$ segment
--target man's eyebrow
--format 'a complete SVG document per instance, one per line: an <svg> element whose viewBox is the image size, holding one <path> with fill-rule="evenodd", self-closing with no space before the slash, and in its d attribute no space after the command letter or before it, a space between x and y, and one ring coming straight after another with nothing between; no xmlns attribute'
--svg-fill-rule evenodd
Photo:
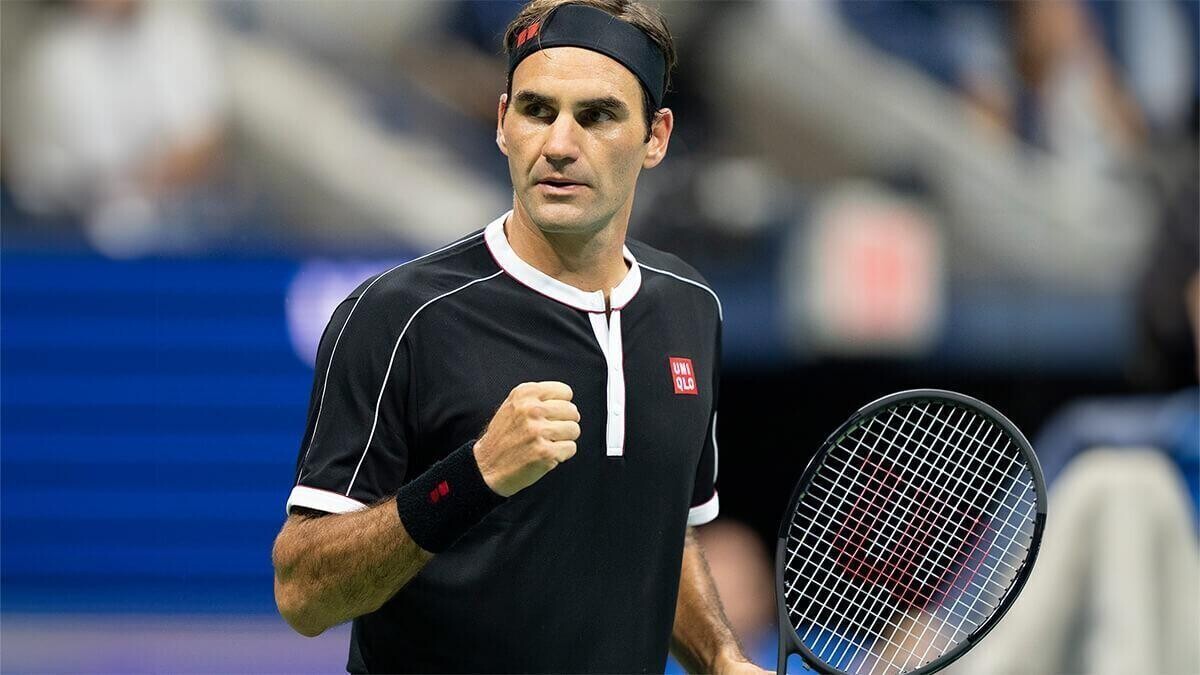
<svg viewBox="0 0 1200 675"><path fill-rule="evenodd" d="M607 96L599 98L589 99L580 103L580 108L603 108L610 109L617 112L623 112L627 111L628 107L624 102L617 98L612 96Z"/></svg>
<svg viewBox="0 0 1200 675"><path fill-rule="evenodd" d="M616 112L626 112L629 108L624 102L614 96L607 96L581 101L576 105L580 108L603 108L610 109ZM522 90L513 96L514 103L529 105L537 104L551 106L555 104L555 99L532 91Z"/></svg>
<svg viewBox="0 0 1200 675"><path fill-rule="evenodd" d="M514 95L514 102L522 104L531 104L552 105L554 101L549 97L533 92L523 90Z"/></svg>

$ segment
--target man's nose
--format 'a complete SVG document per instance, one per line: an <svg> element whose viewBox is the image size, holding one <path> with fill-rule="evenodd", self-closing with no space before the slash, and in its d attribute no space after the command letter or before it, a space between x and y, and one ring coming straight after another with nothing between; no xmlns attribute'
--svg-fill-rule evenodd
<svg viewBox="0 0 1200 675"><path fill-rule="evenodd" d="M560 114L549 128L542 152L547 161L557 166L567 164L577 159L579 152L577 135L580 130L579 126L571 115Z"/></svg>

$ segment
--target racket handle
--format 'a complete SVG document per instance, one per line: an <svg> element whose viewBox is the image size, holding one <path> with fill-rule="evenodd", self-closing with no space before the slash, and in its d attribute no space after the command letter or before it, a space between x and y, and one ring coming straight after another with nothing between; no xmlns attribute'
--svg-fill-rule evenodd
<svg viewBox="0 0 1200 675"><path fill-rule="evenodd" d="M778 616L778 650L777 675L786 675L787 669L787 662L791 649L791 642L792 636L788 633L793 632L786 606L784 590L783 562L786 551L786 531L782 530L776 545L775 557L776 563L776 601Z"/></svg>

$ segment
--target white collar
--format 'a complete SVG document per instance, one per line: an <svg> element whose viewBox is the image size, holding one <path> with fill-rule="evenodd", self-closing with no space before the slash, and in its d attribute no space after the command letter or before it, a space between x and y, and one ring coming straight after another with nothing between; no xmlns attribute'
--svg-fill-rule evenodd
<svg viewBox="0 0 1200 675"><path fill-rule="evenodd" d="M512 210L492 222L486 227L484 236L488 249L499 266L511 277L534 291L566 305L588 312L606 312L606 305L603 291L586 292L552 277L537 269L520 258L508 242L504 230L504 224ZM620 310L634 297L641 285L641 277L639 265L628 248L623 245L623 257L631 265L625 277L611 292L612 311Z"/></svg>

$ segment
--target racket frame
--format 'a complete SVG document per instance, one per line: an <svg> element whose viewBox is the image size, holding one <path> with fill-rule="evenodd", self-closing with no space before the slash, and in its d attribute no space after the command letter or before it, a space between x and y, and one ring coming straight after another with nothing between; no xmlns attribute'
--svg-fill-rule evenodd
<svg viewBox="0 0 1200 675"><path fill-rule="evenodd" d="M1028 463L1035 485L1037 508L1027 560L993 614L958 645L932 662L908 673L912 675L926 675L937 672L962 656L993 629L1019 595L1029 577L1037 558L1045 525L1047 506L1046 489L1042 470L1033 448L1022 432L1006 417L993 407L973 397L952 391L936 389L912 389L886 395L860 408L830 435L808 462L790 497L779 529L776 550L776 595L779 626L779 655L777 675L786 675L787 659L793 654L799 654L807 666L824 675L852 675L826 663L805 646L792 625L785 595L786 544L789 530L800 500L805 496L824 460L842 438L874 414L901 402L942 401L965 406L987 416L1009 434Z"/></svg>

